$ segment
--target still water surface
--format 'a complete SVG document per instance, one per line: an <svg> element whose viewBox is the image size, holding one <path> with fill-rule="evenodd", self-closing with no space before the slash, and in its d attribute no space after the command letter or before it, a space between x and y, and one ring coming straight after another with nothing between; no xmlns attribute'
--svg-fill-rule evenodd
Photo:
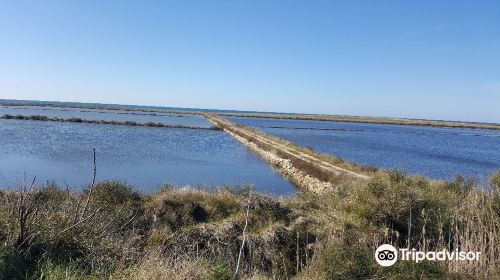
<svg viewBox="0 0 500 280"><path fill-rule="evenodd" d="M490 130L427 127L415 126L339 122L296 120L270 119L231 117L230 120L249 126L256 127L269 134L289 140L303 146L311 147L317 151L331 154L356 163L374 166L387 169L398 168L406 170L409 174L426 176L438 179L449 179L458 174L477 178L481 184L486 184L491 173L500 168L500 131Z"/></svg>
<svg viewBox="0 0 500 280"><path fill-rule="evenodd" d="M159 122L171 125L179 125L197 127L209 127L213 125L210 122L201 116L192 114L162 113L158 113L118 110L100 110L73 108L51 107L29 106L0 106L0 116L5 114L16 115L41 115L50 117L65 118L78 118L90 120L123 121L133 121L141 123L152 122Z"/></svg>
<svg viewBox="0 0 500 280"><path fill-rule="evenodd" d="M285 180L254 154L224 132L207 130L141 127L12 120L0 120L0 188L14 188L23 182L25 177L28 182L36 174L38 183L53 179L60 184L81 187L90 183L92 175L92 147L97 149L97 180L113 179L126 181L146 193L156 191L161 184L168 182L181 186L186 185L220 186L226 184L234 185L253 184L258 191L281 195L293 194L296 190L289 182Z"/></svg>

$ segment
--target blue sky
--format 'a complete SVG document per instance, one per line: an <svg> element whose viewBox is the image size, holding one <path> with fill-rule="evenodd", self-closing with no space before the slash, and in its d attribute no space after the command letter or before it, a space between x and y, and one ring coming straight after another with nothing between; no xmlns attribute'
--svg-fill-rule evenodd
<svg viewBox="0 0 500 280"><path fill-rule="evenodd" d="M0 1L0 98L72 101L248 110L320 113L500 122L500 1L447 0L437 1L356 1L99 1Z"/></svg>

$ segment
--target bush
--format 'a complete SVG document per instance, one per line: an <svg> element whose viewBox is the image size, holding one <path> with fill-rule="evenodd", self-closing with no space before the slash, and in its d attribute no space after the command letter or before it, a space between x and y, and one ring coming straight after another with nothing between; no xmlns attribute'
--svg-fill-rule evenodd
<svg viewBox="0 0 500 280"><path fill-rule="evenodd" d="M143 196L125 183L110 181L94 185L86 213L81 213L91 192L89 188L78 194L73 194L52 183L25 193L17 191L0 191L0 279L103 279L228 279L233 277L242 240L244 225L248 222L239 275L244 278L256 275L273 279L289 279L296 275L300 279L456 279L462 276L491 277L495 272L499 249L495 246L500 226L500 220L492 209L500 209L498 185L500 181L499 172L491 180L492 190L474 189L467 179L459 178L447 183L409 176L400 171L395 170L390 172L379 172L367 182L353 182L340 185L335 191L318 195L303 193L291 198L277 198L253 193L251 189L178 189L168 184L157 193ZM389 268L378 267L373 257L374 243L386 241L403 248L409 238L411 216L411 246L417 248L425 244L427 250L440 249L466 244L471 248L488 248L481 256L481 262L474 262L447 267L439 262L400 262ZM26 204L36 205L36 214L29 216L24 242L19 243L18 203L22 194Z"/></svg>
<svg viewBox="0 0 500 280"><path fill-rule="evenodd" d="M313 267L317 274L325 276L324 279L343 279L347 280L352 279L366 279L373 278L376 264L370 250L359 246L351 246L339 243L329 244L327 247L321 249L316 257Z"/></svg>
<svg viewBox="0 0 500 280"><path fill-rule="evenodd" d="M135 190L131 186L121 182L113 181L106 181L97 184L92 191L93 200L96 205L104 208L115 207L120 206L124 204L135 205L137 206L141 203L142 199L141 195ZM89 189L85 190L85 194L89 193Z"/></svg>
<svg viewBox="0 0 500 280"><path fill-rule="evenodd" d="M162 124L153 122L147 122L143 125L150 127L158 127L162 126Z"/></svg>
<svg viewBox="0 0 500 280"><path fill-rule="evenodd" d="M213 272L208 279L213 280L228 280L232 279L232 272L228 264L225 260L221 258L217 258L213 266Z"/></svg>
<svg viewBox="0 0 500 280"><path fill-rule="evenodd" d="M28 279L33 276L36 272L36 264L37 256L33 256L30 252L23 252L19 250L12 245L0 244L0 279Z"/></svg>
<svg viewBox="0 0 500 280"><path fill-rule="evenodd" d="M417 263L406 261L398 261L393 266L389 267L378 267L376 274L378 279L397 280L430 279L436 280L455 279L469 279L467 278L462 278L457 275L452 274L447 272L445 267L438 263L428 261L424 261Z"/></svg>
<svg viewBox="0 0 500 280"><path fill-rule="evenodd" d="M430 241L436 238L441 232L443 226L449 223L449 214L455 202L451 198L456 195L454 191L463 189L450 184L447 188L443 188L423 178L406 176L403 172L397 170L375 176L365 186L361 186L355 196L354 202L348 205L346 211L363 220L365 224L370 224L383 231L385 235L381 238L393 238L401 241L400 245L405 245L409 236L414 247L424 237ZM421 230L425 228L425 233Z"/></svg>
<svg viewBox="0 0 500 280"><path fill-rule="evenodd" d="M38 279L45 280L69 280L98 279L89 277L83 272L75 266L71 264L63 265L56 265L49 262L44 264L43 264L38 273L39 275Z"/></svg>
<svg viewBox="0 0 500 280"><path fill-rule="evenodd" d="M125 123L123 124L131 126L136 126L137 124L137 122L133 121L125 121Z"/></svg>
<svg viewBox="0 0 500 280"><path fill-rule="evenodd" d="M46 121L50 119L46 116L36 115L32 115L30 118L30 119L35 120L42 121Z"/></svg>
<svg viewBox="0 0 500 280"><path fill-rule="evenodd" d="M500 192L500 171L496 171L492 176L490 180L490 183L494 191L499 192Z"/></svg>

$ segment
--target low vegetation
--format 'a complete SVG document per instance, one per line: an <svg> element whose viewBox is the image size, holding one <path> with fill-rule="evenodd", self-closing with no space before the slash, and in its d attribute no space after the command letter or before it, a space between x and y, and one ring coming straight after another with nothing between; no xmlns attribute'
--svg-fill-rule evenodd
<svg viewBox="0 0 500 280"><path fill-rule="evenodd" d="M99 105L91 105L68 103L47 103L23 102L13 102L0 102L0 105L5 106L35 106L43 108L50 108L52 107L61 108L82 109L95 110L124 111L131 113L157 113L178 114L178 116L189 115L196 115L202 113L192 110L175 110L159 109L155 109L144 107L132 107L126 106L101 104Z"/></svg>
<svg viewBox="0 0 500 280"><path fill-rule="evenodd" d="M27 116L23 115L12 115L6 114L1 117L3 119L25 120L42 121L62 122L83 123L97 124L116 125L139 126L155 127L166 128L175 128L198 129L219 130L221 129L215 126L209 127L197 127L193 126L173 125L165 124L157 122L152 122L140 123L133 121L119 121L113 120L109 121L105 120L92 120L77 118L63 118L51 117L39 115L31 115Z"/></svg>
<svg viewBox="0 0 500 280"><path fill-rule="evenodd" d="M492 177L490 189L476 189L473 181L460 177L448 182L438 182L419 177L410 177L396 170L388 172L378 172L369 181L340 183L335 190L319 196L303 192L294 197L282 198L255 193L249 188L223 188L207 190L164 186L157 193L142 195L123 182L101 182L90 185L83 191L75 193L50 182L37 187L35 181L17 190L0 191L0 279L317 279L481 279L498 277L500 264L500 172ZM480 261L468 262L412 262L400 261L390 268L384 268L375 263L373 256L375 248L381 243L389 243L402 248L414 248L426 250L459 249L483 252Z"/></svg>
<svg viewBox="0 0 500 280"><path fill-rule="evenodd" d="M271 118L280 119L301 120L329 121L340 122L373 123L396 125L408 125L423 126L444 127L459 128L482 129L500 130L500 124L494 123L462 122L433 120L408 119L402 118L377 117L355 116L333 115L303 114L279 113L255 113L239 112L235 113L221 112L216 112L216 114L223 116L245 117L258 118ZM99 105L42 103L22 102L9 102L3 101L0 105L11 106L29 106L52 107L61 107L86 109L107 110L120 110L134 112L164 113L185 114L204 114L204 111L189 110L172 110L132 107L113 105L107 105L103 104Z"/></svg>
<svg viewBox="0 0 500 280"><path fill-rule="evenodd" d="M370 123L393 125L407 125L420 126L443 127L458 128L483 129L500 130L500 124L494 123L463 122L451 121L430 120L410 119L400 118L378 117L353 116L333 115L298 114L277 113L219 113L219 115L225 116L238 117L261 118L283 119L294 120L330 121L337 122Z"/></svg>
<svg viewBox="0 0 500 280"><path fill-rule="evenodd" d="M377 171L378 171L378 168L372 166L366 165L360 165L354 162L347 161L338 157L329 154L317 152L311 147L303 147L285 139L267 134L255 128L245 127L246 129L250 129L261 136L266 137L283 145L291 149L305 153L314 158L348 170L367 175L371 175Z"/></svg>

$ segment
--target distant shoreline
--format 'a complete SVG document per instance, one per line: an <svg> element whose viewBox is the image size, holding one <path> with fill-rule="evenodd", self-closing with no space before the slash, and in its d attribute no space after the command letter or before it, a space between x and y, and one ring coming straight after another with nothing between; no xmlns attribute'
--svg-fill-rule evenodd
<svg viewBox="0 0 500 280"><path fill-rule="evenodd" d="M325 121L342 122L383 124L392 125L407 125L452 128L482 129L495 130L500 130L500 124L492 123L465 122L459 121L449 121L427 120L399 118L381 117L342 116L341 115L307 114L277 113L224 112L215 110L212 113L223 116L236 117L262 118L277 119L300 120ZM131 107L120 105L85 105L83 104L79 105L59 103L51 103L47 102L41 103L32 102L1 101L0 105L5 106L30 106L49 107L72 108L83 108L88 109L133 111L165 113L176 113L201 115L207 112L207 110L197 110L199 109L185 110L152 109L137 107Z"/></svg>
<svg viewBox="0 0 500 280"><path fill-rule="evenodd" d="M370 117L342 116L334 115L309 115L277 114L249 114L227 113L219 113L218 115L233 117L267 118L277 119L300 120L325 121L340 122L367 123L394 125L432 126L431 127L461 128L478 129L500 130L500 124L493 124L466 122L443 121L425 120L394 118Z"/></svg>
<svg viewBox="0 0 500 280"><path fill-rule="evenodd" d="M117 125L132 126L144 126L148 127L169 128L195 129L208 130L222 130L216 126L208 127L201 127L178 125L171 125L158 122L151 122L141 123L133 121L122 121L92 120L84 119L73 117L75 118L52 118L47 116L39 115L12 115L6 114L2 116L1 115L0 119L15 120L45 121L54 122L84 123L91 124Z"/></svg>

